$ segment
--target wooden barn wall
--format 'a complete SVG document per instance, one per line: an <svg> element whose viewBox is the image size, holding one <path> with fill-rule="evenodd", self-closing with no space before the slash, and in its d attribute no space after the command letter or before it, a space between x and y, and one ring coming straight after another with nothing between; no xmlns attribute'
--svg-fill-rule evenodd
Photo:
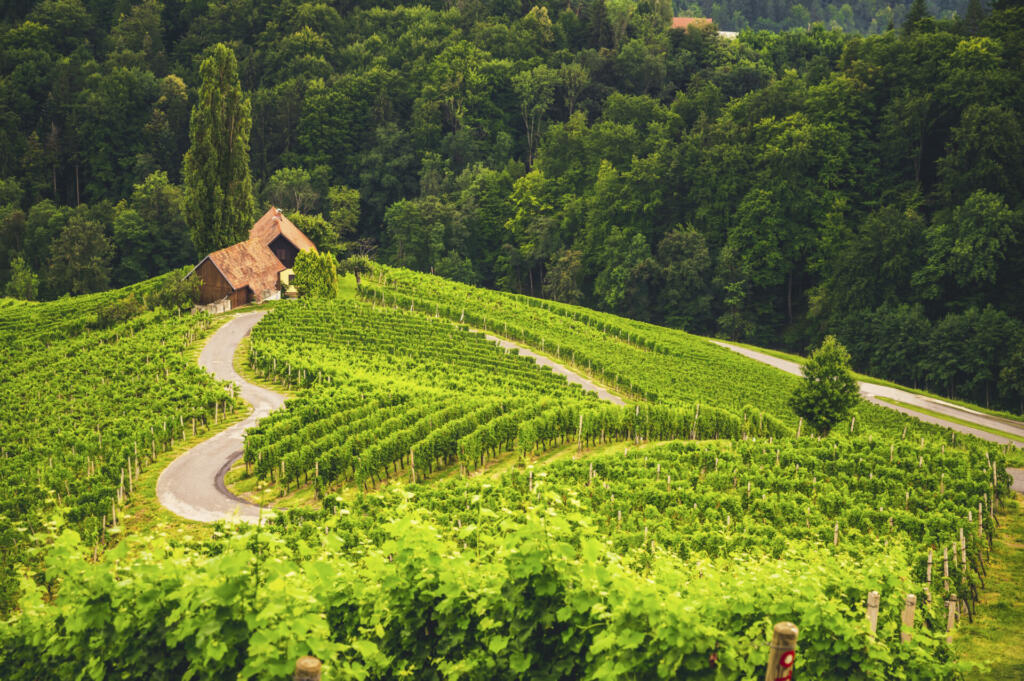
<svg viewBox="0 0 1024 681"><path fill-rule="evenodd" d="M197 267L196 273L201 279L203 283L199 293L199 304L206 304L214 302L232 294L233 289L224 278L212 261L207 259Z"/></svg>
<svg viewBox="0 0 1024 681"><path fill-rule="evenodd" d="M248 303L251 297L251 289L247 286L245 286L235 291L231 295L231 309L239 307Z"/></svg>

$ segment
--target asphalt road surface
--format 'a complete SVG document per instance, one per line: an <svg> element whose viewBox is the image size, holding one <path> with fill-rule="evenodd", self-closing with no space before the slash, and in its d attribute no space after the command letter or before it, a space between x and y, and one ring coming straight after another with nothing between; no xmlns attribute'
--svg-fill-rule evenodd
<svg viewBox="0 0 1024 681"><path fill-rule="evenodd" d="M606 389L597 385L591 381L549 358L543 355L538 354L529 349L514 342L502 339L490 334L484 334L487 339L496 343L507 350L518 349L520 355L532 358L538 365L550 367L553 373L564 376L569 383L580 385L586 391L596 393L600 399L620 406L626 403L620 398L612 394Z"/></svg>
<svg viewBox="0 0 1024 681"><path fill-rule="evenodd" d="M282 395L249 383L233 369L233 356L240 342L267 312L263 310L238 315L226 323L211 336L199 357L199 365L212 373L217 379L231 381L240 386L240 396L254 407L248 417L195 446L180 456L163 471L157 482L157 496L163 506L177 515L192 520L206 522L224 520L256 523L260 516L260 508L230 493L224 484L224 475L242 454L243 433L285 402Z"/></svg>
<svg viewBox="0 0 1024 681"><path fill-rule="evenodd" d="M859 382L861 396L867 401L908 415L923 421L975 436L980 439L1000 444L1009 444L1019 448L1024 446L1024 428L1018 422L986 414L936 398L928 397L895 388L864 382ZM715 344L797 376L801 375L800 364L722 341L712 340ZM892 399L937 413L1002 431L1014 437L1006 437L909 409L878 399L880 397ZM1024 469L1006 468L1013 478L1012 489L1024 494Z"/></svg>

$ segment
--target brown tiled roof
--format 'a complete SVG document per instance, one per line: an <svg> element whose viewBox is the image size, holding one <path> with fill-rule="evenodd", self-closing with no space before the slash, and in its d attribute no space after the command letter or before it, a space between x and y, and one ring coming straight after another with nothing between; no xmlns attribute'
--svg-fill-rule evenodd
<svg viewBox="0 0 1024 681"><path fill-rule="evenodd" d="M686 29L691 25L696 25L700 27L712 24L711 18L696 17L673 17L671 27L673 29Z"/></svg>
<svg viewBox="0 0 1024 681"><path fill-rule="evenodd" d="M257 240L265 245L269 245L278 235L282 235L301 251L316 250L315 245L303 232L284 216L280 210L272 206L269 211L255 223L250 232L249 238Z"/></svg>
<svg viewBox="0 0 1024 681"><path fill-rule="evenodd" d="M277 285L278 273L285 268L266 244L250 240L216 251L207 256L215 265L233 289L237 290L247 286L256 294L274 290Z"/></svg>

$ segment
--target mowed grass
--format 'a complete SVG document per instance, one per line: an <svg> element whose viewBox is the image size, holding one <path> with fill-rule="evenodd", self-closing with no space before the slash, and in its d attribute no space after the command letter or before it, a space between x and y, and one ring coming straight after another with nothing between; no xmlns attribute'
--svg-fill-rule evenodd
<svg viewBox="0 0 1024 681"><path fill-rule="evenodd" d="M1022 505L1024 498L1018 494L1016 500L1010 502L1005 514L1000 518L1002 524L993 543L993 549L984 588L980 593L981 605L973 623L962 625L957 634L953 645L964 660L983 664L987 670L970 675L971 681L1010 681L1024 678L1024 509Z"/></svg>

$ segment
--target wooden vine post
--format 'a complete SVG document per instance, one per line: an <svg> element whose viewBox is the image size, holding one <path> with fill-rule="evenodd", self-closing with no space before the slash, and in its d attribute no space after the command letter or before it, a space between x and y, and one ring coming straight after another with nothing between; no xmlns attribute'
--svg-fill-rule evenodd
<svg viewBox="0 0 1024 681"><path fill-rule="evenodd" d="M795 660L798 635L798 627L790 622L779 622L774 625L766 672L765 681L790 681L793 677L793 671Z"/></svg>
<svg viewBox="0 0 1024 681"><path fill-rule="evenodd" d="M316 657L310 656L303 656L296 661L295 669L293 677L293 681L320 681L322 672L322 663Z"/></svg>
<svg viewBox="0 0 1024 681"><path fill-rule="evenodd" d="M947 606L947 643L952 643L952 631L955 625L958 609L957 598L956 594L951 594L949 598L946 602Z"/></svg>
<svg viewBox="0 0 1024 681"><path fill-rule="evenodd" d="M880 602L880 595L878 591L872 591L868 593L867 602L867 618L869 625L870 633L875 634L877 630L877 624Z"/></svg>
<svg viewBox="0 0 1024 681"><path fill-rule="evenodd" d="M928 560L927 558L926 581L925 592L929 603L931 600L931 592L930 594L932 577L933 559L933 551L932 547L929 547Z"/></svg>
<svg viewBox="0 0 1024 681"><path fill-rule="evenodd" d="M901 617L902 630L901 631L901 641L905 643L911 641L914 618L914 613L916 605L916 595L912 594L908 594L906 598L905 605Z"/></svg>

